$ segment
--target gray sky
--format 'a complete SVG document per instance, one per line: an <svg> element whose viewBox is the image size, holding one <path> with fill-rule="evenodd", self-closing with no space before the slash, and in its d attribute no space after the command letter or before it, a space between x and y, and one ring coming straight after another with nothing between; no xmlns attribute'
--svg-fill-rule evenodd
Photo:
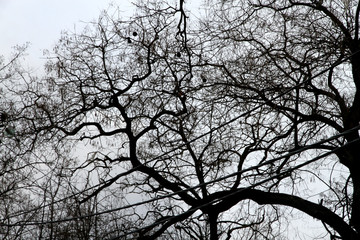
<svg viewBox="0 0 360 240"><path fill-rule="evenodd" d="M28 42L31 44L28 53L28 64L32 67L39 67L41 64L42 53L44 49L51 49L59 38L62 30L74 30L74 25L79 31L84 25L80 22L88 22L97 18L102 10L108 9L110 3L114 3L119 6L121 11L124 11L124 15L131 15L131 7L130 0L0 0L0 55L7 56L12 50L12 46L24 44Z"/></svg>

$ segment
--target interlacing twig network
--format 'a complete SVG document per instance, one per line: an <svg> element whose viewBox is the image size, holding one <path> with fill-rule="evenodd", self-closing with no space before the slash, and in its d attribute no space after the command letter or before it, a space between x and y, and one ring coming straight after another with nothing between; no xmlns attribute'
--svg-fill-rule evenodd
<svg viewBox="0 0 360 240"><path fill-rule="evenodd" d="M136 171L141 167L161 158L185 146L198 140L243 117L246 117L254 111L294 90L304 84L320 76L335 67L347 61L354 55L359 53L360 51L358 51L335 63L331 66L311 77L276 96L232 119L210 130L187 142L182 144L177 147L147 161L141 165L135 167L118 175L113 178L79 192L58 200L54 201L50 203L30 210L17 213L0 220L0 226L5 226L9 227L18 226L26 226L51 224L72 221L91 217L131 208L156 201L174 196L206 185L215 183L240 174L257 169L263 166L274 163L274 162L300 153L313 147L339 138L351 132L360 129L360 125L348 130L344 131L333 136L304 147L302 147L283 155L266 161L255 166L250 167L204 183L172 193L147 200L104 211L76 217L60 219L60 220L36 222L18 222L11 224L5 224L4 222L9 220L9 219L40 210L53 204L61 202L108 183L128 174ZM215 199L205 204L194 207L185 212L180 214L181 215L187 214L225 199L248 189L253 188L277 178L285 174L310 164L338 151L343 148L360 141L360 137L343 145L300 164L285 170L259 182L255 183L250 186L232 192L220 198ZM161 224L174 218L180 215L176 215L154 223L145 227L137 229L115 238L114 240Z"/></svg>

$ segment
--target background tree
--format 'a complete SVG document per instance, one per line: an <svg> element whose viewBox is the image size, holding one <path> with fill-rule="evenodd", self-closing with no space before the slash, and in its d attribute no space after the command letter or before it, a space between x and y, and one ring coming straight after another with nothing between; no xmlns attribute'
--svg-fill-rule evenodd
<svg viewBox="0 0 360 240"><path fill-rule="evenodd" d="M26 44L23 46L15 46L9 56L0 56L0 215L4 223L8 223L7 218L12 212L21 211L32 207L28 194L25 190L31 183L32 179L29 173L33 167L24 155L24 151L21 151L22 141L21 126L16 124L17 103L19 99L18 92L20 83L23 76L28 74L28 71L21 65L27 48ZM20 237L23 233L25 228L21 227L8 228L4 226L0 226L0 234L1 238ZM24 214L17 219L27 220L28 216Z"/></svg>
<svg viewBox="0 0 360 240"><path fill-rule="evenodd" d="M293 208L307 214L323 224L325 230L316 237L324 238L359 239L360 229L359 129L360 113L359 80L359 3L352 1L207 1L203 11L195 19L186 8L185 2L181 0L176 4L157 1L138 6L138 11L131 20L123 21L115 14L105 13L81 33L65 33L49 56L47 77L33 85L29 84L22 93L23 110L19 112L17 121L22 122L27 142L37 144L34 149L43 149L48 154L51 145L53 155L45 157L59 162L46 171L61 174L66 169L70 174L66 181L68 188L64 187L62 180L55 181L54 187L43 186L41 196L48 196L49 209L42 216L52 216L57 188L61 186L64 200L68 194L72 202L68 208L76 218L64 220L66 213L45 220L38 217L29 226L71 222L70 229L80 229L83 237L125 239L132 237L143 239L232 239L287 239L288 235L283 231L289 227ZM88 235L99 230L98 225L109 221L108 235ZM74 156L80 156L85 160L74 166ZM107 196L114 196L110 205L104 202ZM10 217L8 227L17 226ZM139 205L131 202L134 198L141 199ZM61 239L60 235L51 235L55 239ZM106 217L95 219L97 215Z"/></svg>

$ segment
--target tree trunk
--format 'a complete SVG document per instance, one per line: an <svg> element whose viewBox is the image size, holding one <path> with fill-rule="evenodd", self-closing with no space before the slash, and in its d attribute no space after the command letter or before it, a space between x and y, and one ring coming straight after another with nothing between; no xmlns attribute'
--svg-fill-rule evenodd
<svg viewBox="0 0 360 240"><path fill-rule="evenodd" d="M218 240L218 221L217 223L218 217L218 213L209 213L208 215L209 219L210 231L210 240Z"/></svg>
<svg viewBox="0 0 360 240"><path fill-rule="evenodd" d="M357 232L360 233L360 176L355 174L352 174L353 184L354 185L353 190L353 200L352 207L351 220L350 222ZM358 172L360 171L357 171L358 175L359 174Z"/></svg>
<svg viewBox="0 0 360 240"><path fill-rule="evenodd" d="M351 219L350 223L355 229L360 234L360 151L359 153L360 143L355 143L350 146L346 149L348 154L349 160L349 165L351 176L353 183L353 197ZM356 89L354 90L356 91L352 105L347 115L344 120L344 126L345 130L350 129L359 125L360 121L360 60L360 56L358 43L357 41L354 43L355 49L353 50L354 54L351 59L352 69L352 73ZM350 142L359 139L359 131L354 131L345 136L347 141Z"/></svg>

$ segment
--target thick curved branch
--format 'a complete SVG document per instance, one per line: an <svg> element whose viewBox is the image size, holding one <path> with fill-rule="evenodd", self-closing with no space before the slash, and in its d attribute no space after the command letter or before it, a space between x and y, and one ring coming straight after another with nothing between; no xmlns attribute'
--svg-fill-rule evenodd
<svg viewBox="0 0 360 240"><path fill-rule="evenodd" d="M156 232L149 236L140 236L139 239L144 240L156 239L161 236L162 232L163 233L171 226L186 219L192 215L195 212L191 210L177 216L171 216L160 219L146 229L146 232L150 230L154 227L155 227L159 224L160 224L164 222L163 226L158 230Z"/></svg>
<svg viewBox="0 0 360 240"><path fill-rule="evenodd" d="M239 202L248 199L262 205L269 204L281 205L291 207L299 210L325 223L330 226L341 235L343 239L355 240L360 238L360 234L353 230L350 225L346 223L343 219L333 212L327 208L323 206L309 201L296 196L291 195L282 193L278 193L266 192L260 190L252 189L238 189L236 194L231 195L231 198L227 198L223 201L216 205L216 209L222 212L227 210Z"/></svg>
<svg viewBox="0 0 360 240"><path fill-rule="evenodd" d="M62 127L56 126L55 128L59 129L60 130L67 135L71 136L75 135L79 132L84 128L89 126L93 126L97 128L99 132L100 135L109 136L111 136L120 133L126 133L126 129L122 129L122 128L114 130L108 132L103 129L101 125L97 122L86 122L79 125L72 130L69 131Z"/></svg>
<svg viewBox="0 0 360 240"><path fill-rule="evenodd" d="M290 3L294 6L304 6L320 11L330 18L333 23L338 26L348 40L351 40L351 34L347 28L331 11L320 3L311 4L311 3L300 2L290 1Z"/></svg>

